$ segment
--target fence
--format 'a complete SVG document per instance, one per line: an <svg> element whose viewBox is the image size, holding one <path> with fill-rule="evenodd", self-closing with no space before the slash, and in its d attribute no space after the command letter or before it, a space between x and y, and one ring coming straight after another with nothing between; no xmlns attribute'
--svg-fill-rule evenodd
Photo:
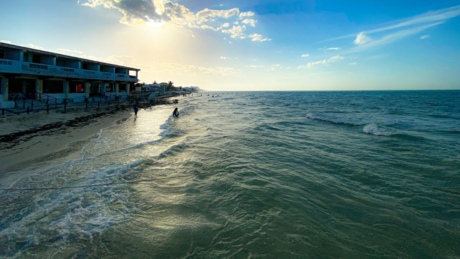
<svg viewBox="0 0 460 259"><path fill-rule="evenodd" d="M136 102L141 108L145 108L154 105L165 103L163 99L170 96L155 96L152 100L148 100L149 94L138 94L131 96L117 96L113 94L107 94L103 97L93 97L85 98L85 102L76 104L70 101L72 99L64 99L62 103L58 102L57 98L43 93L35 93L36 99L21 97L15 100L16 107L22 107L23 110L16 111L12 109L2 108L2 116L8 113L19 115L23 113L37 113L46 110L48 115L53 109L57 112L67 113L69 108L79 111L97 110L98 111L102 109L119 109L123 106L127 107ZM38 104L34 103L38 102Z"/></svg>

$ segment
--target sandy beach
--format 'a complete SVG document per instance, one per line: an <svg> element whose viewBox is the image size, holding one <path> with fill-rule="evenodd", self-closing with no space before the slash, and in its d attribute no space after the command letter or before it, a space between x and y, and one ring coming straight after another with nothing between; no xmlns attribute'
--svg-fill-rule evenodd
<svg viewBox="0 0 460 259"><path fill-rule="evenodd" d="M11 141L3 142L0 143L0 163L1 167L0 174L1 181L0 186L2 189L22 176L14 172L30 167L46 165L47 162L58 159L68 160L80 157L79 152L84 145L97 136L101 129L106 128L121 122L133 115L132 109L115 112L99 113L70 113L64 114L56 113L52 114L28 115L21 115L2 123L0 130L0 138L9 136L13 136ZM21 136L17 136L22 132L30 132ZM38 132L37 129L43 129Z"/></svg>

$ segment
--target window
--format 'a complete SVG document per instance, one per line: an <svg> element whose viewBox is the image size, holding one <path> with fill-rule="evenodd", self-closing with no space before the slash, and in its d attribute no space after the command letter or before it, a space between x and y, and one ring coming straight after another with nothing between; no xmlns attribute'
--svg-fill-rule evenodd
<svg viewBox="0 0 460 259"><path fill-rule="evenodd" d="M29 54L28 53L24 53L23 56L23 61L26 62L30 62Z"/></svg>
<svg viewBox="0 0 460 259"><path fill-rule="evenodd" d="M64 59L57 59L56 62L57 67L58 66L65 67L66 63Z"/></svg>
<svg viewBox="0 0 460 259"><path fill-rule="evenodd" d="M82 69L87 70L88 70L88 64L86 63L82 63Z"/></svg>
<svg viewBox="0 0 460 259"><path fill-rule="evenodd" d="M32 62L35 63L40 63L40 59L41 61L40 56L40 55L35 54L31 55L34 56L32 58Z"/></svg>
<svg viewBox="0 0 460 259"><path fill-rule="evenodd" d="M6 55L5 51L4 50L0 50L0 59L5 59Z"/></svg>

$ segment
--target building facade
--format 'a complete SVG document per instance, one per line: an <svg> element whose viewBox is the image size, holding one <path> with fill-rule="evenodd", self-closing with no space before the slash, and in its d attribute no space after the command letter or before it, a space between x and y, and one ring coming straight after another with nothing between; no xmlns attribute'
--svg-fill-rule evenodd
<svg viewBox="0 0 460 259"><path fill-rule="evenodd" d="M99 96L103 97L109 95L119 96L122 95L129 95L131 85L138 82L138 73L140 69L123 66L75 57L4 43L0 43L0 108L13 108L15 104L14 100L19 98L38 99L46 97L56 98L60 102L66 100L72 102L82 102L87 98L93 96Z"/></svg>

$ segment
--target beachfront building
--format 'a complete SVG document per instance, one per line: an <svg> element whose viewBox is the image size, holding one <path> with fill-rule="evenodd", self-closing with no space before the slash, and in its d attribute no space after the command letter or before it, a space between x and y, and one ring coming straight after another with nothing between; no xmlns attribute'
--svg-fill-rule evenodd
<svg viewBox="0 0 460 259"><path fill-rule="evenodd" d="M40 100L48 98L55 98L59 102L67 101L72 102L83 102L87 98L95 96L103 97L108 96L125 96L130 94L130 86L137 82L139 69L75 57L4 43L0 43L0 108L13 108L15 104L14 100L26 98Z"/></svg>
<svg viewBox="0 0 460 259"><path fill-rule="evenodd" d="M159 84L161 88L162 88L165 93L168 85L168 84L169 83L163 82Z"/></svg>
<svg viewBox="0 0 460 259"><path fill-rule="evenodd" d="M157 94L164 94L165 92L163 87L159 84L146 84L142 86L143 88L143 92L153 92Z"/></svg>

